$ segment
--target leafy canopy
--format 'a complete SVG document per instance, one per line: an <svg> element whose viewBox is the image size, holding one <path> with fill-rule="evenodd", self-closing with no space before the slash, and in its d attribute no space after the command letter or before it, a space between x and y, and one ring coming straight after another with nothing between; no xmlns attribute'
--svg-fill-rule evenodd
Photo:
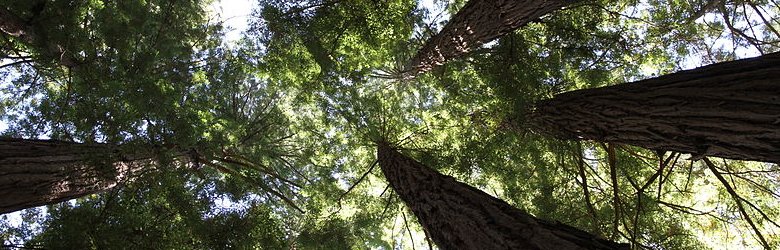
<svg viewBox="0 0 780 250"><path fill-rule="evenodd" d="M80 248L190 248L413 249L430 244L421 228L388 186L374 164L374 141L385 139L404 147L419 161L541 217L573 225L603 237L654 249L690 249L760 247L759 233L767 239L769 247L778 247L778 165L717 159L708 164L673 152L654 152L623 145L565 141L538 135L524 118L535 102L566 91L633 81L706 64L778 50L778 4L772 1L590 1L568 6L413 80L397 77L413 54L447 19L464 5L465 1L434 1L434 10L410 0L378 1L258 1L242 40L225 43L220 23L212 22L206 10L211 1L103 1L2 1L9 11L31 24L40 38L31 42L5 35L2 56L13 63L2 67L4 74L1 116L12 126L5 134L20 137L47 137L84 142L102 142L160 146L160 168L111 191L24 213L22 225L1 224L4 243L51 247L58 243ZM736 204L740 202L759 229L753 230ZM725 184L713 174L713 168L727 176ZM184 151L191 157L184 160L176 156Z"/></svg>

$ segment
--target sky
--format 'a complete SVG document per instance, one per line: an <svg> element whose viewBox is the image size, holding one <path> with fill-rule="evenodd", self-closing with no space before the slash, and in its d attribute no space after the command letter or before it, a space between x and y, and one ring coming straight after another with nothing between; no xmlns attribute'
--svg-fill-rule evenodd
<svg viewBox="0 0 780 250"><path fill-rule="evenodd" d="M241 38L241 32L247 29L248 25L248 20L251 16L252 11L257 5L253 0L221 0L216 2L211 6L211 10L216 19L223 22L226 29L226 40L231 41L235 41Z"/></svg>

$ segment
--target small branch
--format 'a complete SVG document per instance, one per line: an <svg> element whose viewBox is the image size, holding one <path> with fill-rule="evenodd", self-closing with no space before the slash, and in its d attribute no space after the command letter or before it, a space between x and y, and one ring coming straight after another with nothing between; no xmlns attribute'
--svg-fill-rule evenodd
<svg viewBox="0 0 780 250"><path fill-rule="evenodd" d="M768 243L758 228L754 223L744 208L742 202L743 198L739 196L736 192L727 181L716 168L715 164L710 161L707 157L702 158L706 164L711 171L722 184L727 191L732 197L736 203L737 207L739 211L751 227L760 241L760 242L765 249L771 249Z"/></svg>
<svg viewBox="0 0 780 250"><path fill-rule="evenodd" d="M644 191L647 187L648 187L660 176L661 176L665 168L675 155L675 153L672 153L671 155L664 160L663 161L663 156L659 156L659 169L650 177L648 179L645 183L640 189L640 192Z"/></svg>
<svg viewBox="0 0 780 250"><path fill-rule="evenodd" d="M780 193L773 191L769 188L758 183L756 181L746 177L737 174L726 172L725 172L721 174L727 175L731 175L736 177L742 180L747 182L752 185L764 192L778 199L780 199Z"/></svg>
<svg viewBox="0 0 780 250"><path fill-rule="evenodd" d="M592 218L594 223L598 224L597 214L595 209L592 204L589 188L587 182L587 176L585 170L585 166L586 164L583 157L583 152L581 143L577 142L577 152L576 156L578 163L578 173L581 179L582 179L581 186L583 190L585 200L588 211Z"/></svg>
<svg viewBox="0 0 780 250"><path fill-rule="evenodd" d="M712 211L707 212L699 210L689 207L677 204L675 204L667 202L661 200L657 200L658 203L667 207L673 210L681 212L687 214L697 216L706 215L714 218L715 219L724 223L725 223L729 222L720 217L716 216L712 214Z"/></svg>
<svg viewBox="0 0 780 250"><path fill-rule="evenodd" d="M226 158L215 158L215 160L225 163L234 164L252 169L262 172L293 186L300 189L302 186L296 183L277 174L269 168L262 166L258 164L254 164L250 162L245 158L236 156L240 159L244 161L242 161Z"/></svg>
<svg viewBox="0 0 780 250"><path fill-rule="evenodd" d="M367 171L351 186L349 187L347 191L342 194L338 199L339 205L341 201L341 200L359 184L363 181L368 174L371 173L377 164L379 160L375 160L371 165Z"/></svg>
<svg viewBox="0 0 780 250"><path fill-rule="evenodd" d="M430 240L429 232L428 234L427 230L424 230L425 235L425 239L428 245L429 250L433 250L433 247L434 243L433 245L431 238Z"/></svg>
<svg viewBox="0 0 780 250"><path fill-rule="evenodd" d="M313 181L312 181L306 176L297 169L293 164L283 157L279 157L278 159L282 161L284 164L286 166L293 170L294 174L295 173L305 180L307 183L312 184L313 184Z"/></svg>
<svg viewBox="0 0 780 250"><path fill-rule="evenodd" d="M745 2L754 9L759 16L760 18L766 26L768 30L775 34L779 39L780 37L780 32L777 31L774 27L772 23L766 19L762 12L752 1L748 0Z"/></svg>
<svg viewBox="0 0 780 250"><path fill-rule="evenodd" d="M613 228L613 237L617 237L619 233L620 204L619 198L619 194L618 190L619 188L617 179L616 160L616 156L615 152L614 145L610 143L611 144L602 144L606 151L608 156L608 163L610 170L610 175L613 192L613 205L614 209Z"/></svg>
<svg viewBox="0 0 780 250"><path fill-rule="evenodd" d="M201 157L200 162L206 165L214 168L221 172L232 175L236 176L245 180L250 183L254 183L263 190L270 193L275 196L283 200L287 204L302 213L305 213L301 208L296 205L292 200L281 193L271 188L263 183L259 181L254 180L244 175L240 174L235 171L223 166L218 165Z"/></svg>
<svg viewBox="0 0 780 250"><path fill-rule="evenodd" d="M729 30L744 38L745 39L758 50L761 55L765 54L759 43L759 42L761 42L754 38L749 36L742 31L733 26L732 21L729 17L728 11L725 6L725 2L720 4L719 9L722 13L723 19L724 17L724 22Z"/></svg>
<svg viewBox="0 0 780 250"><path fill-rule="evenodd" d="M402 212L402 214L405 226L410 237L411 245L412 245L412 249L415 250L415 245L412 233L408 225L406 215L405 217L405 212Z"/></svg>
<svg viewBox="0 0 780 250"><path fill-rule="evenodd" d="M26 63L32 63L35 61L31 59L22 59L24 60L19 60L2 65L0 65L0 69Z"/></svg>
<svg viewBox="0 0 780 250"><path fill-rule="evenodd" d="M380 197L382 197L390 187L390 184L387 184L386 186L379 196Z"/></svg>
<svg viewBox="0 0 780 250"><path fill-rule="evenodd" d="M394 200L395 196L392 196L388 198L383 210L381 214L380 213L380 218L384 219L385 218L385 214L389 209L393 203L393 198Z"/></svg>
<svg viewBox="0 0 780 250"><path fill-rule="evenodd" d="M286 17L300 13L309 9L322 7L324 6L328 6L339 3L341 1L338 0L334 1L325 1L321 3L306 5L308 6L303 6L289 10L289 11L282 13L281 17Z"/></svg>
<svg viewBox="0 0 780 250"><path fill-rule="evenodd" d="M776 227L780 228L780 225L769 217L764 211L746 199L742 197L740 197L742 201L743 201L746 203L755 210L762 215L763 218L768 221Z"/></svg>
<svg viewBox="0 0 780 250"><path fill-rule="evenodd" d="M697 11L690 16L687 21L689 22L693 22L697 19L703 16L707 13L717 8L717 5L723 0L712 0L710 1L709 1Z"/></svg>
<svg viewBox="0 0 780 250"><path fill-rule="evenodd" d="M642 209L641 205L642 201L642 197L645 189L651 185L663 172L665 167L671 160L675 153L671 153L664 161L663 157L663 153L659 153L659 168L646 182L637 192L637 197L634 216L633 221L633 231L631 235L631 240L632 244L638 244L637 240L637 236L639 231L639 217Z"/></svg>
<svg viewBox="0 0 780 250"><path fill-rule="evenodd" d="M671 163L666 175L661 177L659 180L657 196L657 200L660 200L660 197L662 193L662 188L665 181L670 177L668 176L672 174L675 167L681 155L680 153L676 153L676 155L674 159Z"/></svg>

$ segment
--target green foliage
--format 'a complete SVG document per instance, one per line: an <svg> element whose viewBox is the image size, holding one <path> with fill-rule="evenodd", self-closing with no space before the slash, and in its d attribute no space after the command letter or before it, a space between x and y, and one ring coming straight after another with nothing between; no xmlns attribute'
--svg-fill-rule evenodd
<svg viewBox="0 0 780 250"><path fill-rule="evenodd" d="M49 249L181 249L245 249L249 248L272 249L282 248L287 244L279 219L272 215L271 210L263 205L250 200L244 200L242 204L235 208L220 206L222 197L213 191L213 183L194 178L182 171L165 171L146 175L120 189L98 196L87 197L72 203L64 203L48 207L48 215L37 223L43 227L43 231L25 244L29 246L37 246Z"/></svg>
<svg viewBox="0 0 780 250"><path fill-rule="evenodd" d="M301 232L296 241L296 247L300 247L302 249L352 249L354 238L352 234L350 226L345 221L338 219L322 221L322 225L314 226L315 228Z"/></svg>
<svg viewBox="0 0 780 250"><path fill-rule="evenodd" d="M231 47L224 46L220 24L209 23L208 1L5 1L0 4L34 26L38 38L32 43L5 35L0 51L4 57L27 56L31 62L3 67L0 115L11 124L7 135L124 144L130 152L153 151L158 162L144 176L111 191L52 206L45 212L26 210L21 227L2 220L0 235L5 242L50 248L259 249L408 249L426 246L425 235L386 183L375 163L375 141L388 140L421 162L543 218L560 221L617 241L633 241L648 249L696 249L760 246L730 195L703 163L676 154L653 152L622 145L562 141L533 133L525 118L535 102L565 91L597 87L650 77L702 64L736 58L751 50L777 51L777 7L766 1L660 1L584 2L553 13L414 80L397 77L407 61L440 24L422 21L440 13L429 13L412 0L376 1L259 1L245 37ZM715 161L744 200L750 216L775 247L778 243L778 165L746 162ZM466 1L434 1L453 15ZM768 25L757 16L753 6L764 11Z"/></svg>
<svg viewBox="0 0 780 250"><path fill-rule="evenodd" d="M35 61L31 64L22 64L20 74L12 83L13 89L24 90L25 95L19 96L10 93L9 97L16 100L19 105L11 107L9 113L19 118L10 133L29 136L45 133L57 138L95 141L125 142L134 137L144 136L156 142L178 130L191 135L192 126L180 104L186 96L193 67L198 67L197 63L205 50L213 46L219 29L206 23L206 16L203 9L208 2L126 1L120 3L97 1L47 1L40 3L43 9L31 22L30 32L34 32L36 39L33 44L16 41L13 48L3 47L4 53L10 55L30 55ZM17 11L25 13L25 5L11 5ZM51 55L52 48L57 48L58 55Z"/></svg>

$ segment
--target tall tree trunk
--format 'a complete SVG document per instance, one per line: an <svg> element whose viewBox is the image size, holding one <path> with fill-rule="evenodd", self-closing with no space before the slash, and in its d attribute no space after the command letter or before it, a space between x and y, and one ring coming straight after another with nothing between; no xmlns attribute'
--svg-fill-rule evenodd
<svg viewBox="0 0 780 250"><path fill-rule="evenodd" d="M506 34L546 14L578 1L579 0L470 0L444 27L442 31L429 39L411 60L409 70L412 76L421 73L428 71L437 66L444 64L447 60L458 57L481 45Z"/></svg>
<svg viewBox="0 0 780 250"><path fill-rule="evenodd" d="M0 137L0 213L6 213L32 207L56 203L96 193L107 190L138 175L144 167L151 163L150 156L131 156L120 153L117 146L106 144L84 144L51 140L31 140Z"/></svg>
<svg viewBox="0 0 780 250"><path fill-rule="evenodd" d="M673 151L694 154L694 159L706 156L714 156L726 158L780 163L780 52L759 57L715 64L636 82L605 87L567 92L538 103L530 116L531 126L545 133L568 139L584 139L628 144L661 151Z"/></svg>
<svg viewBox="0 0 780 250"><path fill-rule="evenodd" d="M628 249L627 245L610 242L578 229L562 224L538 219L502 201L466 184L457 181L452 177L443 175L400 153L382 141L378 146L377 157L381 168L390 185L415 214L424 229L441 249Z"/></svg>

